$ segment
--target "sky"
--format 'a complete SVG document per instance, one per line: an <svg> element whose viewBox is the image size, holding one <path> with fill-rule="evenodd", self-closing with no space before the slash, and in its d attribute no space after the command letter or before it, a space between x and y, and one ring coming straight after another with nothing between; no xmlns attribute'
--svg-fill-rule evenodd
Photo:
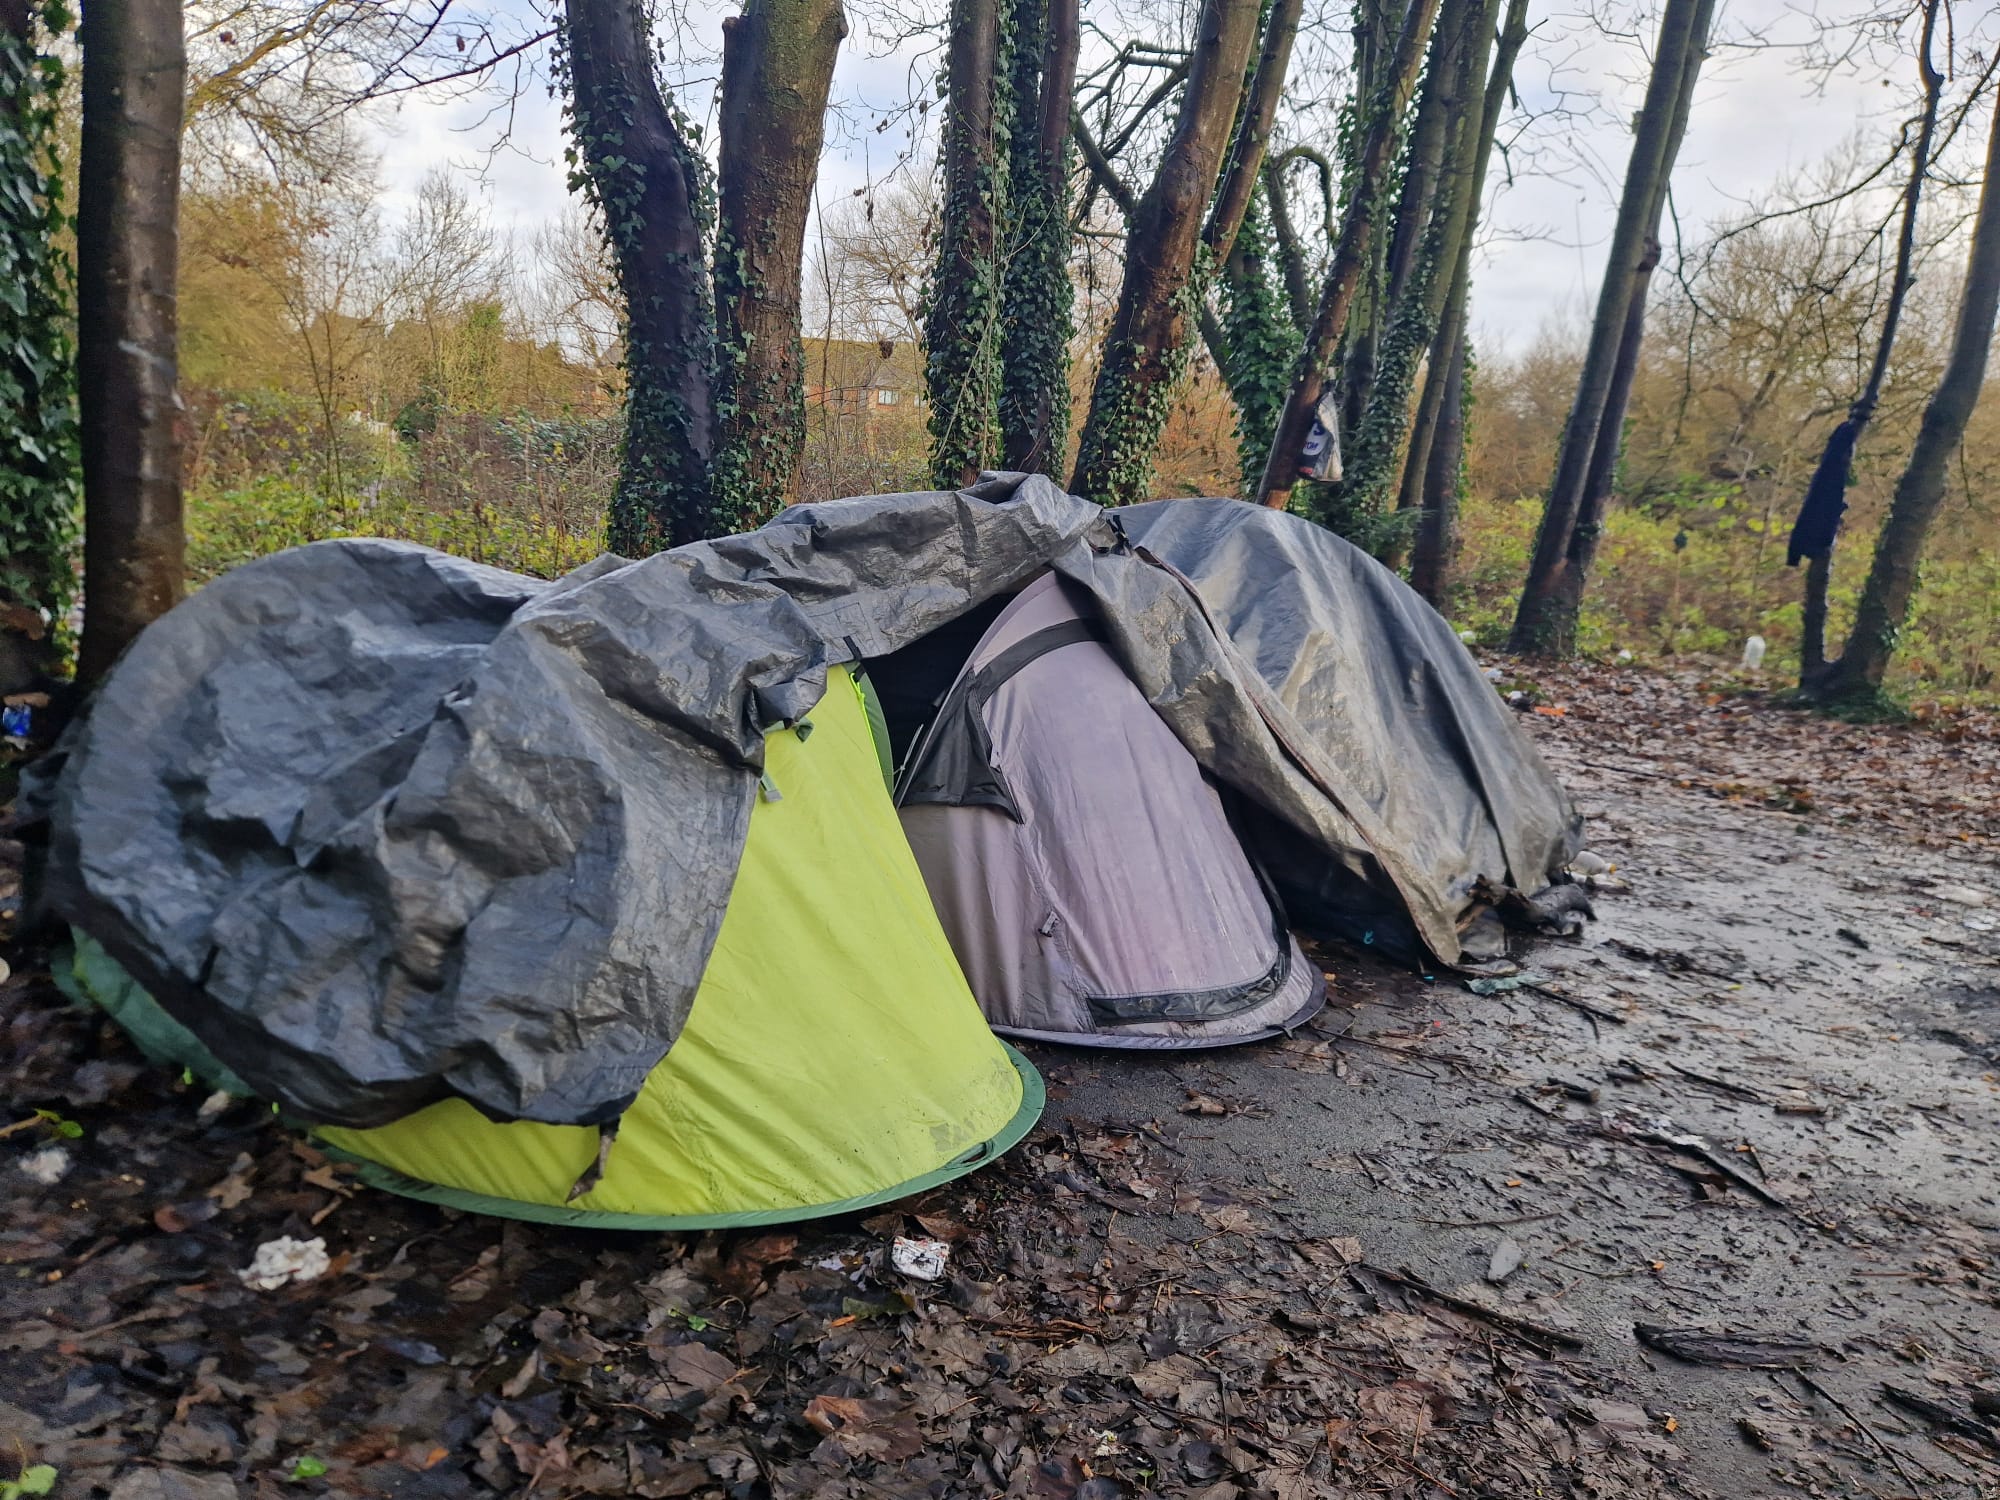
<svg viewBox="0 0 2000 1500"><path fill-rule="evenodd" d="M1488 352L1519 353L1545 331L1571 331L1586 322L1630 141L1629 122L1642 97L1651 33L1605 36L1572 1L1537 2L1532 36L1515 76L1524 111L1512 180L1499 162L1494 166L1473 295L1474 340ZM1880 129L1905 106L1913 86L1907 63L1890 75L1865 60L1831 73L1807 67L1815 10L1845 9L1849 0L1721 0L1713 52L1703 72L1674 181L1675 210L1687 232L1735 213L1785 175L1811 169L1862 128ZM539 81L514 103L506 144L498 148L492 100L405 98L398 109L371 122L381 153L385 206L392 215L408 203L426 172L447 164L474 179L501 243L525 243L537 226L562 212L567 197L558 105ZM906 139L904 120L890 112L925 86L930 64L921 47L899 45L857 20L835 76L836 111L822 168L820 199L826 204L891 171ZM690 56L712 55L724 8L696 2ZM698 60L681 75L690 108L703 108L708 82Z"/></svg>

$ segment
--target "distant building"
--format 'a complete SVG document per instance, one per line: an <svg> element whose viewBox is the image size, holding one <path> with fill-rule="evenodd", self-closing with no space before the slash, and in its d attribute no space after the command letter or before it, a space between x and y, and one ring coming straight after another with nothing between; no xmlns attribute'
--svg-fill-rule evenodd
<svg viewBox="0 0 2000 1500"><path fill-rule="evenodd" d="M921 412L925 389L923 363L918 346L910 341L822 339L803 339L805 400L808 408L821 408L830 414L851 415L870 422L890 418L909 419Z"/></svg>

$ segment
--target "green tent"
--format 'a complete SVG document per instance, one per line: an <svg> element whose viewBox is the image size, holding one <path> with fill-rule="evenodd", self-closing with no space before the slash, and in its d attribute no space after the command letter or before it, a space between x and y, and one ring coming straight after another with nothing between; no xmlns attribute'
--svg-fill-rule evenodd
<svg viewBox="0 0 2000 1500"><path fill-rule="evenodd" d="M781 794L757 799L723 921L687 1023L623 1117L600 1180L572 1203L565 1200L599 1154L595 1127L493 1122L462 1099L448 1099L376 1129L316 1129L315 1139L333 1154L360 1164L365 1181L426 1201L532 1220L588 1227L683 1229L740 1226L844 1212L890 1201L970 1171L1016 1143L1040 1113L1044 1091L1031 1065L989 1033L937 919L889 798L864 692L838 667L807 725L768 736L765 778ZM200 1042L142 992L93 941L81 938L69 978L132 1033L149 1055L240 1091Z"/></svg>

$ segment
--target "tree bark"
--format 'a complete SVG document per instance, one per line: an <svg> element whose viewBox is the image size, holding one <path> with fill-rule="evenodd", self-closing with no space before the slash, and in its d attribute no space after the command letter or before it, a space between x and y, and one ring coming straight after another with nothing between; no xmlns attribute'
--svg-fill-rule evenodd
<svg viewBox="0 0 2000 1500"><path fill-rule="evenodd" d="M1564 634L1573 643L1581 612L1582 596L1596 555L1622 455L1625 417L1642 353L1650 283L1661 254L1657 238L1649 239L1647 254L1638 269L1622 335L1578 510L1562 566L1551 590L1551 614L1561 621Z"/></svg>
<svg viewBox="0 0 2000 1500"><path fill-rule="evenodd" d="M962 486L974 482L994 453L998 410L1001 270L996 237L1002 173L995 108L1000 31L1000 0L952 0L947 69L947 113L942 144L943 202L938 261L926 321L927 367L934 474L940 484Z"/></svg>
<svg viewBox="0 0 2000 1500"><path fill-rule="evenodd" d="M1565 613L1563 600L1580 595L1582 579L1559 588L1574 531L1642 263L1652 238L1686 118L1681 100L1692 89L1705 48L1715 0L1667 0L1645 102L1640 114L1587 351L1509 643L1510 649L1522 655L1565 656L1574 648L1575 617Z"/></svg>
<svg viewBox="0 0 2000 1500"><path fill-rule="evenodd" d="M1203 297L1211 270L1201 240L1204 218L1220 175L1260 18L1258 0L1203 0L1194 57L1176 125L1152 184L1140 199L1129 224L1125 273L1117 308L1102 345L1102 360L1070 487L1077 494L1110 505L1149 499L1153 455L1187 354L1182 324L1189 309Z"/></svg>
<svg viewBox="0 0 2000 1500"><path fill-rule="evenodd" d="M1416 241L1400 274L1392 262L1388 331L1374 375L1375 388L1351 444L1346 473L1337 493L1338 508L1354 521L1377 519L1406 464L1411 417L1411 390L1443 316L1458 265L1460 241L1469 241L1484 177L1483 142L1489 100L1488 61L1496 37L1500 0L1448 1L1440 9L1423 102L1442 114L1427 205L1411 205L1409 222L1397 226ZM1407 548L1402 541L1386 544L1381 554L1386 565L1401 570ZM1447 23L1462 34L1446 46L1437 45ZM1477 112L1468 106L1475 97L1481 101Z"/></svg>
<svg viewBox="0 0 2000 1500"><path fill-rule="evenodd" d="M1070 121L1080 38L1079 0L1015 0L1013 99L1017 122L1010 139L1009 194L1013 244L1004 276L999 407L1003 460L1008 469L1056 474L1066 456L1069 415L1069 343L1073 330L1073 292L1070 280Z"/></svg>
<svg viewBox="0 0 2000 1500"><path fill-rule="evenodd" d="M1212 266L1220 266L1229 259L1257 187L1276 112L1289 72L1289 62L1302 18L1303 0L1274 0L1266 25L1257 65L1238 119L1228 162L1202 237Z"/></svg>
<svg viewBox="0 0 2000 1500"><path fill-rule="evenodd" d="M1877 405L1897 336L1902 310L1914 278L1912 271L1919 211L1935 132L1944 79L1932 60L1932 48L1941 0L1926 0L1918 58L1924 98L1909 180L1905 188L1891 291L1872 364L1862 393L1849 409L1849 452L1855 452ZM1825 669L1825 636L1833 558L1838 538L1838 517L1824 550L1809 556L1802 605L1800 687L1809 689Z"/></svg>
<svg viewBox="0 0 2000 1500"><path fill-rule="evenodd" d="M654 74L651 41L640 0L568 0L566 18L572 137L580 163L571 184L586 186L600 209L625 303L627 429L620 473L608 518L607 545L612 552L635 557L725 532L731 519L713 514L712 475L716 423L710 381L714 344L713 305L700 215L702 163L661 94Z"/></svg>
<svg viewBox="0 0 2000 1500"><path fill-rule="evenodd" d="M1923 415L1919 432L1876 544L1872 565L1842 657L1825 676L1817 695L1827 701L1878 695L1917 590L1918 570L1929 528L1943 500L1951 457L1958 448L1982 388L2000 300L2000 98L1996 101L1980 201L1951 351L1938 386Z"/></svg>
<svg viewBox="0 0 2000 1500"><path fill-rule="evenodd" d="M1286 162L1267 159L1263 174L1271 222L1272 238L1277 255L1288 307L1293 323L1301 335L1310 327L1315 307L1303 243L1293 221L1284 175Z"/></svg>
<svg viewBox="0 0 2000 1500"><path fill-rule="evenodd" d="M754 526L795 498L806 429L800 332L803 241L819 164L826 107L838 48L849 29L839 0L749 0L741 14L724 21L719 119L719 229L714 276L719 361L717 471L712 512L717 528L734 531Z"/></svg>
<svg viewBox="0 0 2000 1500"><path fill-rule="evenodd" d="M52 678L59 669L57 630L73 591L71 560L76 494L75 356L72 341L70 288L56 241L64 224L61 173L54 149L59 131L60 75L47 72L47 45L36 10L25 0L0 0L0 136L13 190L0 200L0 281L10 292L0 299L0 389L11 398L6 416L10 442L0 455L0 589L0 693L22 692Z"/></svg>
<svg viewBox="0 0 2000 1500"><path fill-rule="evenodd" d="M144 627L179 601L184 591L184 538L181 489L182 409L177 389L178 198L181 124L186 68L180 0L99 0L86 9L81 24L83 113L78 205L78 363L85 504L85 628L79 663L79 680L96 682Z"/></svg>
<svg viewBox="0 0 2000 1500"><path fill-rule="evenodd" d="M1258 500L1273 508L1284 508L1296 483L1299 457L1310 431L1314 413L1342 337L1370 248L1373 217L1402 117L1407 109L1439 0L1415 0L1406 15L1396 51L1383 80L1369 98L1365 137L1341 232L1321 294L1313 326L1305 342L1259 489Z"/></svg>
<svg viewBox="0 0 2000 1500"><path fill-rule="evenodd" d="M1462 334L1448 346L1443 380L1439 381L1439 406L1424 457L1421 518L1410 573L1411 587L1442 612L1458 552L1458 514L1464 434L1464 386L1468 348Z"/></svg>
<svg viewBox="0 0 2000 1500"><path fill-rule="evenodd" d="M1488 72L1476 142L1469 161L1468 218L1458 239L1446 296L1428 357L1426 375L1411 432L1398 502L1399 510L1420 507L1428 512L1442 495L1429 454L1447 422L1451 424L1458 450L1449 454L1449 513L1419 519L1412 564L1412 579L1425 578L1425 598L1440 605L1456 552L1458 473L1463 437L1463 417L1458 408L1463 399L1464 357L1472 252L1487 172L1519 52L1527 37L1527 0L1510 0Z"/></svg>

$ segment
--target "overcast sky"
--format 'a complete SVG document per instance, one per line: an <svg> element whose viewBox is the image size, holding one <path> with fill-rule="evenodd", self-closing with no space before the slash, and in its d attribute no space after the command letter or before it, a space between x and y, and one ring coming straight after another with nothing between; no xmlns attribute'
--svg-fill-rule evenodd
<svg viewBox="0 0 2000 1500"><path fill-rule="evenodd" d="M1607 37L1586 22L1573 0L1534 6L1536 30L1516 75L1523 106L1542 117L1523 140L1525 169L1510 184L1495 164L1483 251L1473 295L1475 337L1490 351L1522 349L1544 328L1586 319L1630 141L1628 121L1639 104L1650 37ZM1673 186L1679 216L1690 231L1765 192L1780 176L1813 167L1861 128L1879 129L1907 103L1912 80L1864 64L1830 75L1806 69L1799 47L1812 32L1812 9L1847 9L1843 0L1722 0L1717 36L1723 39L1704 71ZM522 242L533 227L560 212L566 196L558 106L539 85L515 105L510 147L495 153L491 102L410 100L380 124L386 208L394 215L429 169L447 163L480 174L479 190L502 240ZM822 176L822 201L829 202L892 170L906 136L900 119L880 134L869 127L921 85L929 66L913 48L895 49L858 23L843 53L834 91L844 107L830 135ZM705 94L700 68L690 69L690 102L698 108ZM691 55L712 55L715 35L692 37ZM724 10L698 11L713 32ZM1560 99L1575 107L1558 116Z"/></svg>

